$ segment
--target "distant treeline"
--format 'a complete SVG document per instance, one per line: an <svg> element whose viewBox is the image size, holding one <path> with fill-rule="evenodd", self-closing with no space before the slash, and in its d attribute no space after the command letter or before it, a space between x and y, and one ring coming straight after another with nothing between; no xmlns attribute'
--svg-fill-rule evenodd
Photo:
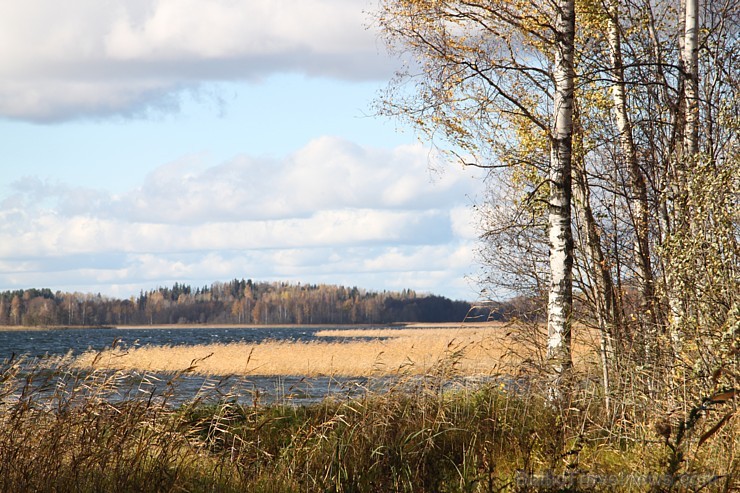
<svg viewBox="0 0 740 493"><path fill-rule="evenodd" d="M474 306L470 303L432 295L418 295L409 289L398 292L376 292L342 286L259 282L235 279L229 282L215 282L209 286L197 287L176 283L170 287L161 287L123 300L92 294L53 292L49 289L32 289L0 292L0 325L41 326L85 326L171 324L370 324L401 322L460 322L464 320L501 320L509 314L503 305Z"/></svg>

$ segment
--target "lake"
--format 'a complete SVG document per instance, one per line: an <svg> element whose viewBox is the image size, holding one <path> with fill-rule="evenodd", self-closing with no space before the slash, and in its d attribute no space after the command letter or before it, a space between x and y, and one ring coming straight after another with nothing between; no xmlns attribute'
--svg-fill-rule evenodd
<svg viewBox="0 0 740 493"><path fill-rule="evenodd" d="M191 345L240 342L256 343L266 340L308 341L316 339L315 333L322 328L295 327L291 328L260 328L253 328L130 328L112 329L108 328L0 331L0 361L10 357L13 353L17 355L24 354L34 357L57 356L64 355L71 351L76 355L89 350L99 351L116 343L120 347L133 347L145 345ZM321 340L331 340L326 337Z"/></svg>
<svg viewBox="0 0 740 493"><path fill-rule="evenodd" d="M70 352L74 356L89 350L100 351L115 344L121 348L149 345L191 345L240 342L255 343L267 340L308 341L317 339L315 333L323 328L308 327L270 328L148 328L27 330L0 331L0 363L14 356L25 355L38 361L53 360ZM306 378L301 376L207 377L192 375L179 375L173 380L173 375L142 374L132 371L122 382L125 386L118 398L125 398L133 389L136 393L162 395L176 384L176 392L168 399L175 404L187 401L199 394L213 399L226 395L239 395L238 400L251 405L256 398L261 402L288 402L294 404L304 404L317 401L329 395L352 397L362 392L369 383L367 379L326 377ZM43 376L33 385L37 388L55 388L60 382L46 382ZM46 372L46 377L58 379L58 375ZM322 337L322 341L330 342L338 339ZM62 377L71 380L76 379L67 374Z"/></svg>

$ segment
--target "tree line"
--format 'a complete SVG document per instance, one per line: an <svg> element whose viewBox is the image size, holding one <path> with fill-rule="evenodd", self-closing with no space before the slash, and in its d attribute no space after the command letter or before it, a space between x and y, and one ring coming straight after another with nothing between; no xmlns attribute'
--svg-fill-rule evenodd
<svg viewBox="0 0 740 493"><path fill-rule="evenodd" d="M418 294L412 290L374 292L354 287L319 284L294 284L282 282L255 282L251 280L235 279L228 282L214 282L209 286L195 287L180 283L147 291L126 299L118 299L97 294L83 293L53 292L47 288L0 292L0 325L35 326L92 326L170 324L381 324L397 322L460 322L464 320L501 319L514 313L519 305L491 304L476 306L464 301L455 301L439 296Z"/></svg>

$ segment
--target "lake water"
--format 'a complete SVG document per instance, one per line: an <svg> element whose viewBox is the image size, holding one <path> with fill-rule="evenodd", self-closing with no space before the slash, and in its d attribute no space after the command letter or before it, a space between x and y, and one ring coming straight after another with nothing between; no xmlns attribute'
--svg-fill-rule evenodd
<svg viewBox="0 0 740 493"><path fill-rule="evenodd" d="M143 328L121 329L78 329L11 331L0 331L0 361L9 357L14 353L18 355L24 354L33 357L39 357L64 355L70 350L76 355L88 350L102 350L116 343L120 347L134 347L142 345L190 345L241 342L255 343L270 339L276 340L305 341L316 339L315 334L320 328L205 328L147 329Z"/></svg>
<svg viewBox="0 0 740 493"><path fill-rule="evenodd" d="M205 328L147 329L143 328L127 329L75 329L53 330L0 331L0 362L22 355L38 361L51 360L67 354L78 355L89 350L100 351L115 344L119 347L134 347L148 345L190 345L239 342L256 343L267 340L308 341L317 339L315 333L321 328ZM143 374L133 372L122 381L125 387L115 399L138 393L163 396L175 385L177 390L168 398L170 402L181 403L189 400L198 395L216 399L224 395L238 395L241 402L252 403L256 399L262 402L289 402L295 404L303 404L317 401L329 395L352 397L364 391L369 382L361 378L338 378L330 377L304 378L300 376L267 376L243 377L227 376L212 378L194 375L179 375L173 380L173 375ZM50 372L35 377L34 388L58 388L60 376ZM66 374L61 377L69 381L79 377ZM330 342L338 339L322 337L322 341ZM58 379L54 382L43 381L46 377Z"/></svg>

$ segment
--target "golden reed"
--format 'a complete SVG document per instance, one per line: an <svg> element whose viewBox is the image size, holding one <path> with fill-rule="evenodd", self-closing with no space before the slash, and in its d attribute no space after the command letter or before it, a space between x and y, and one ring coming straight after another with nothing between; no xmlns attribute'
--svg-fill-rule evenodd
<svg viewBox="0 0 740 493"><path fill-rule="evenodd" d="M79 356L72 365L78 368L133 370L156 372L175 372L187 369L203 375L233 375L372 376L397 373L412 374L425 374L442 361L453 362L457 373L463 375L485 375L510 371L522 363L522 354L526 353L522 339L515 329L499 324L488 324L479 328L432 328L323 330L316 333L318 337L345 338L343 342L310 341L306 342L268 341L257 343L212 344L188 346L148 346L122 349L114 348L99 353L90 351ZM577 353L590 358L593 353L593 343L589 337L579 343Z"/></svg>

